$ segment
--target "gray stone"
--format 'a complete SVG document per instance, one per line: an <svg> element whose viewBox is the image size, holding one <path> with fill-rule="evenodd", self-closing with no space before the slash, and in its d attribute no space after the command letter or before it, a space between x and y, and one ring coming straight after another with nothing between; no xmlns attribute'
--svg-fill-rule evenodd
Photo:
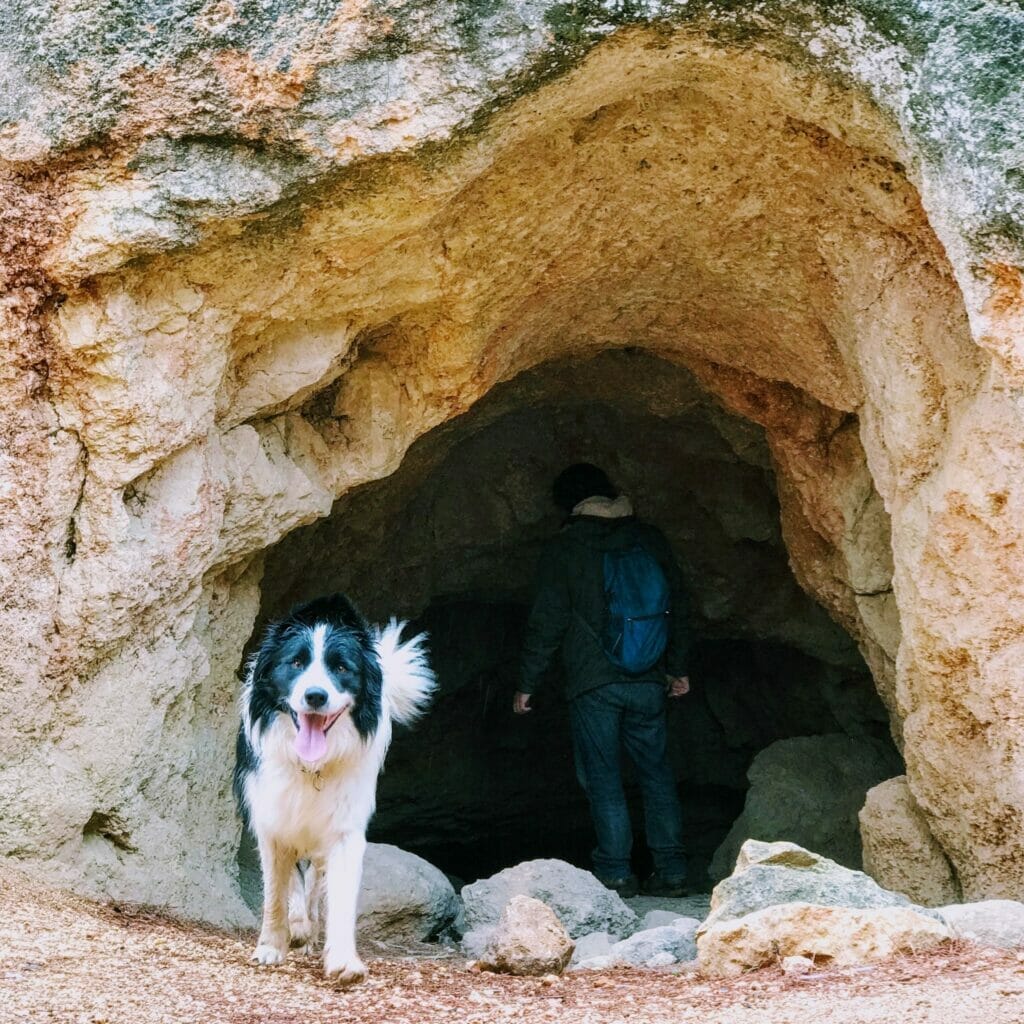
<svg viewBox="0 0 1024 1024"><path fill-rule="evenodd" d="M641 931L624 940L617 943L611 948L611 955L614 961L639 966L648 964L651 959L662 954L669 954L672 962L687 961L695 959L697 955L695 936L700 923L693 919L681 918L672 924Z"/></svg>
<svg viewBox="0 0 1024 1024"><path fill-rule="evenodd" d="M613 966L614 961L611 955L602 955L590 958L571 965L569 969L574 971L579 970L601 970Z"/></svg>
<svg viewBox="0 0 1024 1024"><path fill-rule="evenodd" d="M609 955L613 944L612 937L606 932L593 932L577 939L572 961L575 964L595 957Z"/></svg>
<svg viewBox="0 0 1024 1024"><path fill-rule="evenodd" d="M973 903L949 905L940 909L939 913L957 937L982 944L1006 948L1024 947L1024 903L1007 900L987 900Z"/></svg>
<svg viewBox="0 0 1024 1024"><path fill-rule="evenodd" d="M686 916L669 910L655 909L646 913L641 920L637 932L672 924L681 918Z"/></svg>
<svg viewBox="0 0 1024 1024"><path fill-rule="evenodd" d="M461 910L460 900L445 875L421 857L387 844L369 843L366 850L358 907L358 930L361 937L383 941L426 940L437 936L454 923Z"/></svg>
<svg viewBox="0 0 1024 1024"><path fill-rule="evenodd" d="M866 737L854 737L839 733L821 736L806 736L779 740L757 754L748 772L750 786L743 811L714 856L709 873L718 880L730 873L740 846L748 837L764 841L787 840L817 851L843 865L858 869L863 865L858 815L869 789L903 769L898 756L891 744Z"/></svg>
<svg viewBox="0 0 1024 1024"><path fill-rule="evenodd" d="M711 896L710 892L677 898L667 897L638 896L625 901L642 921L651 911L663 911L675 917L688 917L704 920L710 912ZM637 931L644 925L638 924ZM656 926L652 923L646 927Z"/></svg>
<svg viewBox="0 0 1024 1024"><path fill-rule="evenodd" d="M909 908L933 919L939 920L937 912L915 906L903 895L884 890L866 874L843 867L826 858L791 843L765 843L749 840L742 846L734 873L716 886L712 896L712 912L701 928L702 933L720 923L737 919L772 906L797 903L854 909Z"/></svg>
<svg viewBox="0 0 1024 1024"><path fill-rule="evenodd" d="M596 931L606 931L615 936L626 936L636 927L636 916L617 894L603 886L591 873L559 860L541 859L522 863L462 888L466 927L469 931L496 924L504 908L514 895L527 895L542 902L553 910L571 937L575 938Z"/></svg>
<svg viewBox="0 0 1024 1024"><path fill-rule="evenodd" d="M653 955L644 965L645 967L654 968L669 966L677 962L677 961L670 952L663 952Z"/></svg>
<svg viewBox="0 0 1024 1024"><path fill-rule="evenodd" d="M459 944L463 954L469 960L478 960L483 956L497 925L493 925L483 926L466 932L462 937Z"/></svg>

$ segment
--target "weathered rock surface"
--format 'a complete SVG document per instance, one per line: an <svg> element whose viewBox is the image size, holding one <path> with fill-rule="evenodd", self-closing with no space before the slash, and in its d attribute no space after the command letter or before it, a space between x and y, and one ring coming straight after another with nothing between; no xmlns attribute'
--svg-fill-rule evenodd
<svg viewBox="0 0 1024 1024"><path fill-rule="evenodd" d="M948 859L929 828L926 820L911 793L905 775L885 781L871 789L859 814L864 870L886 889L902 893L913 902L924 906L939 907L955 901L959 896L959 888Z"/></svg>
<svg viewBox="0 0 1024 1024"><path fill-rule="evenodd" d="M939 917L936 912L913 906L905 896L885 890L866 874L849 869L794 844L781 842L768 844L750 840L742 846L733 875L718 884L712 894L711 913L702 926L705 930L723 922L735 920L772 906L795 903L855 909L912 908L927 916Z"/></svg>
<svg viewBox="0 0 1024 1024"><path fill-rule="evenodd" d="M772 964L790 957L805 957L815 963L841 967L903 953L920 952L950 940L953 934L945 924L908 908L888 907L866 910L798 903L787 903L759 910L738 919L721 921L700 931L697 938L698 958L702 972L714 976L732 976Z"/></svg>
<svg viewBox="0 0 1024 1024"><path fill-rule="evenodd" d="M942 918L951 928L955 936L983 944L1008 948L1024 947L1024 904L1015 901L991 900L941 907L939 913Z"/></svg>
<svg viewBox="0 0 1024 1024"><path fill-rule="evenodd" d="M848 867L860 869L862 860L858 816L868 790L903 767L891 745L872 738L833 734L780 740L757 754L747 774L750 782L744 809L713 858L709 874L717 880L730 874L742 843L749 838L769 842L783 839L801 845Z"/></svg>
<svg viewBox="0 0 1024 1024"><path fill-rule="evenodd" d="M511 898L505 907L479 962L482 969L517 975L537 975L560 974L568 964L573 953L574 943L551 909L540 901L527 896L517 895Z"/></svg>
<svg viewBox="0 0 1024 1024"><path fill-rule="evenodd" d="M364 860L363 875L358 904L358 932L363 937L382 940L424 940L436 937L454 923L460 911L460 901L451 884L442 872L422 858L388 844L368 843Z"/></svg>
<svg viewBox="0 0 1024 1024"><path fill-rule="evenodd" d="M395 470L413 441L466 411L496 384L540 363L628 345L686 366L724 408L761 426L777 479L783 535L797 579L859 643L890 713L914 795L969 898L1024 895L1019 666L1024 646L1024 415L1016 396L1024 381L1024 195L1017 139L1024 12L994 0L971 5L855 0L838 4L603 3L381 4L157 5L103 0L89 7L11 6L0 42L0 188L4 199L0 491L0 848L85 889L159 903L226 921L248 917L235 892L235 828L228 786L236 667L258 612L263 553L292 530L327 515L336 499Z"/></svg>
<svg viewBox="0 0 1024 1024"><path fill-rule="evenodd" d="M561 861L547 859L526 862L507 869L489 878L465 886L462 891L466 932L496 925L505 907L514 896L524 895L540 901L550 908L573 939L600 930L616 936L627 935L635 929L637 918L616 893L606 888L590 873Z"/></svg>

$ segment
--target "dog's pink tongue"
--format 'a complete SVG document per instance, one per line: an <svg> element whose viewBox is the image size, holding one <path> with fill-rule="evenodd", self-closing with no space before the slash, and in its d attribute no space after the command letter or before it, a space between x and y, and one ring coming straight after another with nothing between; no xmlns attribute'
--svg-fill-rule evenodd
<svg viewBox="0 0 1024 1024"><path fill-rule="evenodd" d="M325 717L319 715L299 713L298 718L298 733L295 740L294 748L299 757L307 762L314 762L322 758L326 752L327 746L326 734L324 728Z"/></svg>

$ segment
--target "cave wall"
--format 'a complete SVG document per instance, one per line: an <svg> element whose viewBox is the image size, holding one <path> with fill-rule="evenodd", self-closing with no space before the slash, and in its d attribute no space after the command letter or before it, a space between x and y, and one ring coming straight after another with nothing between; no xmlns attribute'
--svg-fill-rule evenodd
<svg viewBox="0 0 1024 1024"><path fill-rule="evenodd" d="M970 897L1022 894L1019 656L1021 652L1022 334L1018 78L1024 18L997 2L970 8L876 0L835 5L640 4L510 5L326 4L308 20L286 2L266 11L179 4L156 17L135 3L6 11L3 106L4 330L0 747L0 847L84 888L159 902L226 920L245 911L232 892L236 834L226 793L236 665L257 613L262 551L292 530L328 515L337 497L396 470L411 442L468 409L497 383L548 359L638 345L685 367L732 412L762 426L778 482L784 538L797 579L859 643L903 745L910 787Z"/></svg>

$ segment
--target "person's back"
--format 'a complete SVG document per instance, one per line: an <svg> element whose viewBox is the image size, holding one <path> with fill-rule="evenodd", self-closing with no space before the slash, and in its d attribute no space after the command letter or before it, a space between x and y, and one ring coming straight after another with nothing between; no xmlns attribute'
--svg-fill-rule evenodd
<svg viewBox="0 0 1024 1024"><path fill-rule="evenodd" d="M658 529L635 518L629 498L619 496L602 470L588 464L579 464L564 471L553 485L556 504L571 514L559 534L544 548L523 652L520 688L513 705L518 714L529 711L529 696L537 689L555 652L561 650L569 699L577 774L589 800L598 841L594 854L594 872L607 884L627 894L637 889L629 864L632 833L621 780L620 747L624 746L636 767L644 799L648 841L657 871L648 889L663 894L682 893L685 871L678 800L666 755L665 700L667 681L672 697L688 691L689 628L686 596L681 574L666 539ZM609 566L647 557L648 573L663 581L669 595L667 642L653 664L631 672L615 662L606 644L609 609Z"/></svg>

